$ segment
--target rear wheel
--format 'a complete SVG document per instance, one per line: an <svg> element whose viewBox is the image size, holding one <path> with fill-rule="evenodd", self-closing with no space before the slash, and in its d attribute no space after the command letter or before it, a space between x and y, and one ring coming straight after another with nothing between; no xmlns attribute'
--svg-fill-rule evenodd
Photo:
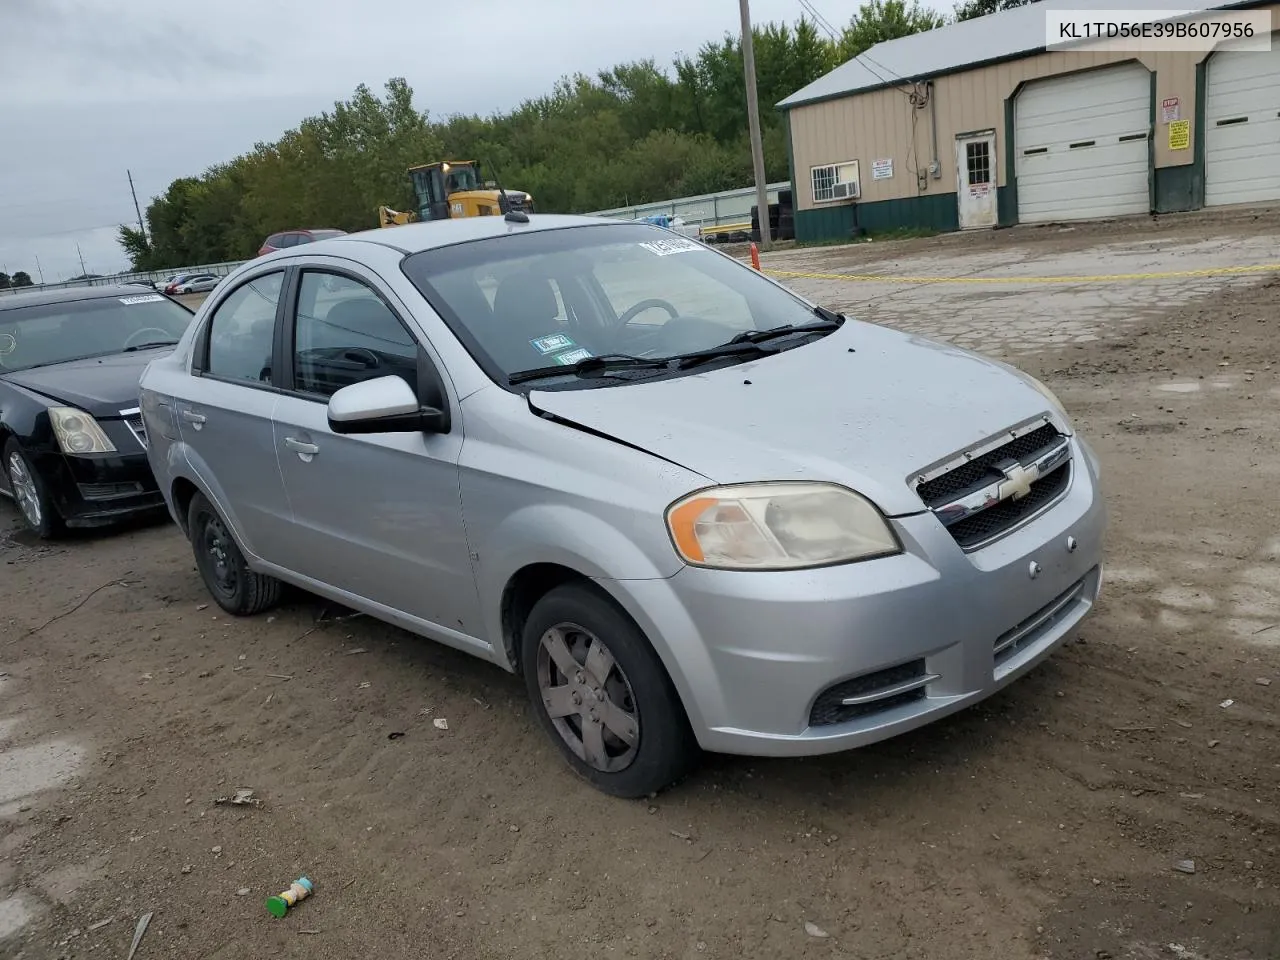
<svg viewBox="0 0 1280 960"><path fill-rule="evenodd" d="M226 523L206 497L198 493L193 496L188 512L188 529L197 566L207 589L221 608L235 616L247 616L259 613L273 606L279 601L283 585L274 578L250 570Z"/></svg>
<svg viewBox="0 0 1280 960"><path fill-rule="evenodd" d="M27 527L43 539L50 539L62 533L65 528L63 519L50 499L45 483L36 470L31 460L15 438L10 438L3 449L4 463L10 491Z"/></svg>
<svg viewBox="0 0 1280 960"><path fill-rule="evenodd" d="M700 753L679 698L659 658L637 626L610 601L585 585L571 584L553 589L536 604L525 625L521 644L526 684L537 718L575 771L601 791L618 797L635 798L655 793L673 784L692 768Z"/></svg>

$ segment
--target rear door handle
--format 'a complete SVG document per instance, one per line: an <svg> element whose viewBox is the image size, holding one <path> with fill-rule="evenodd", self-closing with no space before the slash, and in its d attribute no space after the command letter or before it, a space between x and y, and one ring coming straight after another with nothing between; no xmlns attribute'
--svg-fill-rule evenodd
<svg viewBox="0 0 1280 960"><path fill-rule="evenodd" d="M300 440L293 437L286 437L284 442L287 447L296 452L305 459L315 455L319 452L319 448L316 444Z"/></svg>
<svg viewBox="0 0 1280 960"><path fill-rule="evenodd" d="M182 415L183 419L192 424L198 431L206 421L206 416L196 413L190 410L183 410Z"/></svg>

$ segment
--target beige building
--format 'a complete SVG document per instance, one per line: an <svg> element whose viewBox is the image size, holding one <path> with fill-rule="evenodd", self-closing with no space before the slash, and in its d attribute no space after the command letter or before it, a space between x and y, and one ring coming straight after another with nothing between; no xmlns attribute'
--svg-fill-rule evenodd
<svg viewBox="0 0 1280 960"><path fill-rule="evenodd" d="M916 227L951 230L1182 211L1227 204L1280 202L1280 36L1269 32L1280 25L1280 4L1155 4L1139 0L1044 0L1022 7L879 44L779 103L787 118L797 239L810 240L848 237L856 231ZM1047 18L1091 10L1115 19L1117 10L1200 11L1184 21L1203 24L1197 31L1258 31L1234 40L1179 40L1185 49L1152 49L1170 44L1158 39L1091 41L1088 49L1047 49Z"/></svg>

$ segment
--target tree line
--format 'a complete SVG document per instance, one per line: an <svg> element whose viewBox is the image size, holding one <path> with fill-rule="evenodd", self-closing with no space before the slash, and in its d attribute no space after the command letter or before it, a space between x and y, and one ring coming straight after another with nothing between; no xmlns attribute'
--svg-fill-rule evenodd
<svg viewBox="0 0 1280 960"><path fill-rule="evenodd" d="M30 275L24 271L16 271L11 277L7 272L0 271L0 289L6 289L28 287L33 286L33 281Z"/></svg>
<svg viewBox="0 0 1280 960"><path fill-rule="evenodd" d="M146 208L147 232L121 225L118 239L137 271L251 258L269 234L289 228L324 227L355 231L376 226L379 204L406 211L417 207L406 169L442 158L479 160L486 177L531 193L539 211L583 212L741 187L753 181L740 37L728 34L664 68L651 59L620 64L593 77L580 73L562 78L551 92L490 116L454 115L437 120L415 105L413 91L403 78L390 79L379 96L362 83L348 99L234 159L212 166L200 175L177 179ZM794 24L770 23L753 29L766 173L770 182L789 178L784 120L773 104L878 43L941 26L952 19L909 0L868 0L835 37L804 16ZM954 19L969 19L1030 0L969 0L955 9Z"/></svg>

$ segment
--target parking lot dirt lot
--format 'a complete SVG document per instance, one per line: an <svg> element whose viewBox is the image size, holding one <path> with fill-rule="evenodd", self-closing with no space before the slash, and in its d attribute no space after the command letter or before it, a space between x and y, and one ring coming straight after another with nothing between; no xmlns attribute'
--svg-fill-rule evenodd
<svg viewBox="0 0 1280 960"><path fill-rule="evenodd" d="M1041 667L980 706L898 739L844 755L785 761L712 756L689 781L647 802L611 800L574 779L529 715L520 683L486 664L298 594L272 614L240 621L223 616L200 585L188 545L168 521L42 545L21 532L12 505L0 505L0 957L125 957L140 914L154 912L136 958L240 958L756 957L1256 960L1280 957L1280 456L1279 271L1242 269L1280 262L1280 215L1224 215L1062 229L1057 227L766 253L764 265L805 294L851 313L1002 356L1054 387L1100 455L1111 520L1103 597L1079 635ZM262 904L301 873L315 880L315 894L279 921ZM263 806L217 804L240 787L253 788ZM814 385L814 403L840 384Z"/></svg>

